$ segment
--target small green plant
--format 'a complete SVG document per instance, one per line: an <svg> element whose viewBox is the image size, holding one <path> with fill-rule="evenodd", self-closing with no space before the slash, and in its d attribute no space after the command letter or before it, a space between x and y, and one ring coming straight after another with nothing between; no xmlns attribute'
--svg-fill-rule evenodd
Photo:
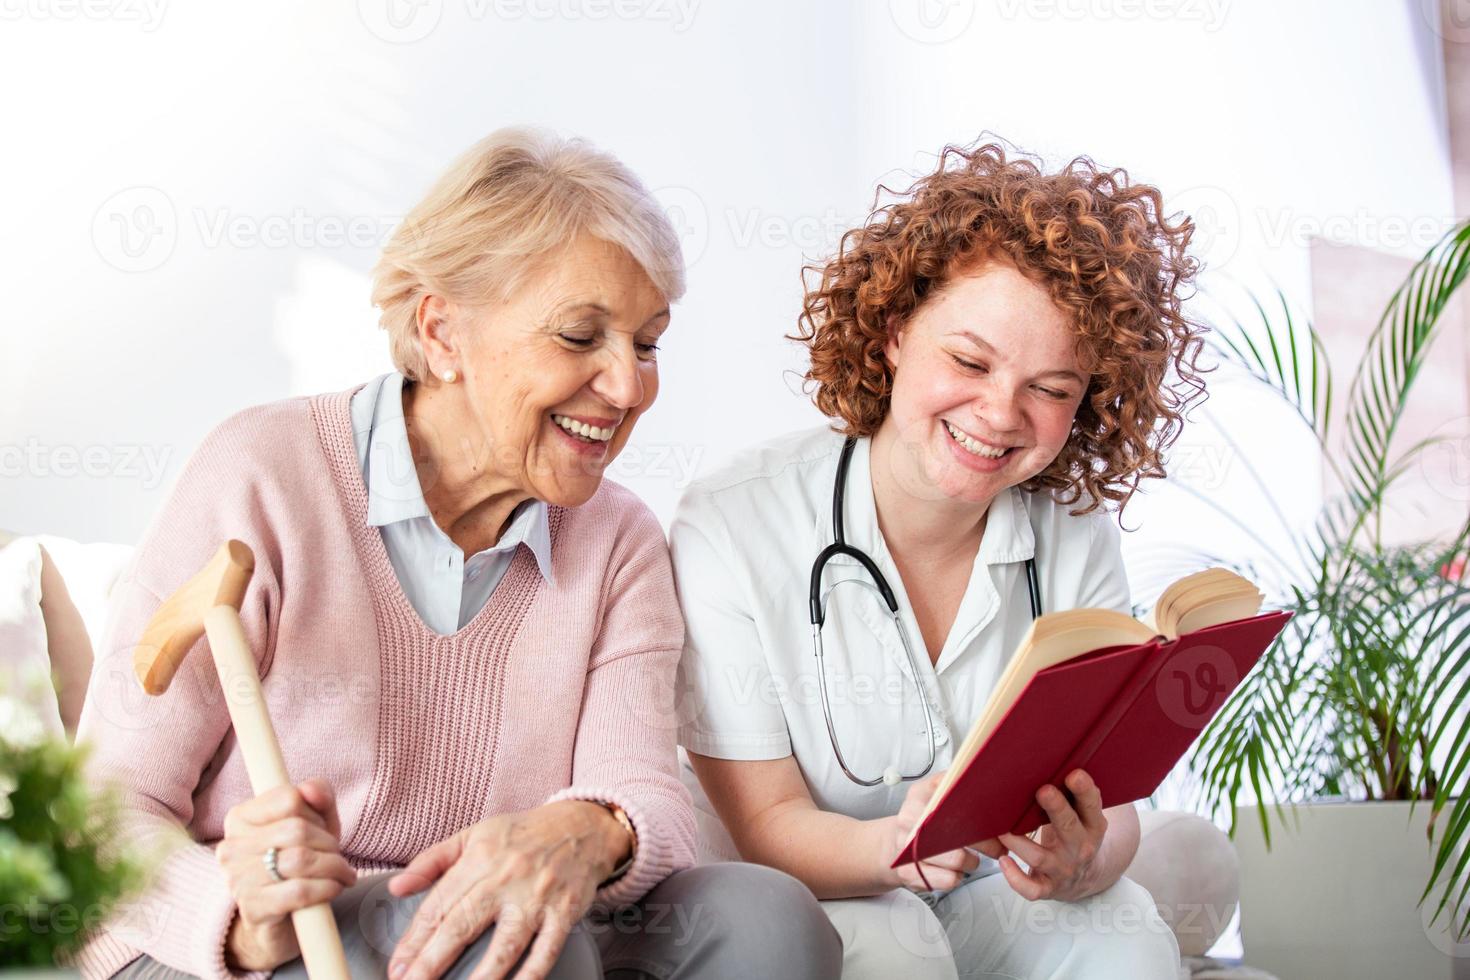
<svg viewBox="0 0 1470 980"><path fill-rule="evenodd" d="M1328 451L1334 389L1323 342L1311 325L1294 322L1284 296L1278 320L1255 300L1260 326L1216 334L1219 353L1284 399L1318 441L1327 470L1341 489L1308 533L1294 535L1287 549L1273 549L1232 514L1239 501L1219 502L1195 493L1256 541L1269 568L1236 565L1247 576L1280 582L1268 599L1296 615L1202 734L1190 759L1207 811L1236 813L1237 794L1249 783L1269 848L1268 798L1284 820L1282 805L1331 795L1358 800L1420 800L1430 807L1429 835L1435 862L1419 904L1442 884L1433 922L1446 909L1467 909L1470 821L1470 726L1466 695L1470 680L1470 592L1463 578L1470 521L1447 540L1385 545L1381 532L1385 503L1395 482L1443 439L1427 439L1402 449L1392 445L1412 388L1431 351L1445 309L1470 272L1469 221L1452 230L1421 259L1396 291L1370 337L1348 392L1342 451ZM1268 483L1242 458L1270 507L1276 508ZM1470 933L1469 910L1454 931L1461 938Z"/></svg>
<svg viewBox="0 0 1470 980"><path fill-rule="evenodd" d="M93 791L84 774L86 750L16 722L25 709L0 693L7 724L0 727L0 967L54 967L79 950L120 900L142 885L142 868L119 848L116 799Z"/></svg>

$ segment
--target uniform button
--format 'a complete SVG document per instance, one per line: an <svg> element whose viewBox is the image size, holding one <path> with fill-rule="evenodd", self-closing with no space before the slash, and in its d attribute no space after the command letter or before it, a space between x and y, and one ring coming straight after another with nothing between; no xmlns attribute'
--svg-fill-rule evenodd
<svg viewBox="0 0 1470 980"><path fill-rule="evenodd" d="M937 728L933 730L933 734L936 745L942 745L948 743L949 737L947 730L943 728ZM917 734L920 739L927 737L924 729L919 729Z"/></svg>

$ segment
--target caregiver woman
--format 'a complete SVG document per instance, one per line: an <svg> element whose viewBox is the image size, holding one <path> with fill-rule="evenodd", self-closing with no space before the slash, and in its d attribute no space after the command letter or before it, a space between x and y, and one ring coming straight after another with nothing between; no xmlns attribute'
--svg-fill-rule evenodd
<svg viewBox="0 0 1470 980"><path fill-rule="evenodd" d="M288 914L310 903L333 902L355 977L523 977L836 975L841 946L808 890L787 875L751 865L691 870L695 822L677 771L673 731L639 708L669 689L683 634L662 530L645 505L602 477L659 390L656 352L684 283L676 236L655 203L623 165L582 143L517 129L496 132L457 161L401 223L374 273L374 291L397 370L343 391L278 401L234 414L205 437L145 537L122 586L81 726L101 775L123 785L133 836L141 842L182 826L191 839L162 862L150 893L82 955L87 977L304 976ZM207 649L191 653L164 697L139 699L129 675L132 646L157 606L232 536L252 547L257 565L241 613L295 786L253 796Z"/></svg>
<svg viewBox="0 0 1470 980"><path fill-rule="evenodd" d="M1180 311L1181 289L1195 269L1185 253L1192 226L1163 220L1158 192L1081 159L1051 175L995 145L944 151L937 168L849 232L806 296L801 323L817 405L835 424L783 437L742 453L686 493L670 533L687 634L681 669L681 742L690 754L709 850L786 870L810 886L844 939L846 977L1175 978L1178 946L1143 888L1121 876L1138 846L1139 823L1132 805L1106 807L1085 771L1067 774L1075 807L1053 786L1036 794L1051 821L1032 838L1009 835L931 859L922 867L888 868L1032 620L1025 561L1034 558L1044 610L1091 606L1130 610L1118 533L1103 504L1127 499L1141 477L1162 476L1160 451L1176 435L1187 402L1201 390L1193 365L1201 341ZM846 438L853 438L842 513L847 543L867 552L895 593L914 662L878 594L847 584L829 597L822 637L833 728L851 777L838 762L823 709L807 601L814 558L833 541L834 483ZM868 577L856 562L841 555L826 566L821 585Z"/></svg>

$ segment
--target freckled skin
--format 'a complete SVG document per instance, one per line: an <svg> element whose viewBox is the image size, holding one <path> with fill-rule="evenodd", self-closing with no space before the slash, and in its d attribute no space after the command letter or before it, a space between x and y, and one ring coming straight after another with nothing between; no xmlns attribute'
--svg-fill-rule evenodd
<svg viewBox="0 0 1470 980"><path fill-rule="evenodd" d="M1078 362L1076 332L1043 287L1025 278L1012 264L992 262L951 278L904 323L892 323L885 354L895 369L889 412L871 442L871 477L879 525L907 591L931 660L937 659L956 616L984 530L990 501L1007 488L1021 483L1045 469L1065 446L1090 373ZM947 432L945 422L990 445L1016 447L997 465L980 466Z"/></svg>
<svg viewBox="0 0 1470 980"><path fill-rule="evenodd" d="M889 412L874 440L874 452L903 491L920 499L961 504L965 512L1043 471L1065 447L1086 383L1046 372L1069 369L1086 379L1090 374L1078 357L1076 332L1065 314L1053 304L1044 287L1029 280L1009 263L991 262L966 275L955 276L904 324L895 324L885 352L895 371ZM951 422L972 437L997 444L1019 446L996 473L979 473L956 461L944 422ZM980 347L967 334L977 335L992 346L990 351Z"/></svg>

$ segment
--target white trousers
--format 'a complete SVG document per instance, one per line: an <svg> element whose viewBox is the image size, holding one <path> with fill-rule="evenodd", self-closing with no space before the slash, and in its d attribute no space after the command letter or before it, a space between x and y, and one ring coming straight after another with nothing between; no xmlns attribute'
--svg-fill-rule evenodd
<svg viewBox="0 0 1470 980"><path fill-rule="evenodd" d="M1157 911L1148 890L1124 876L1108 889L1079 902L1029 901L1015 893L1000 873L971 878L953 890L922 896L902 888L872 897L825 901L820 903L844 942L843 980L957 980L1061 980L1080 977L1089 980L1178 980L1182 973L1177 939Z"/></svg>

